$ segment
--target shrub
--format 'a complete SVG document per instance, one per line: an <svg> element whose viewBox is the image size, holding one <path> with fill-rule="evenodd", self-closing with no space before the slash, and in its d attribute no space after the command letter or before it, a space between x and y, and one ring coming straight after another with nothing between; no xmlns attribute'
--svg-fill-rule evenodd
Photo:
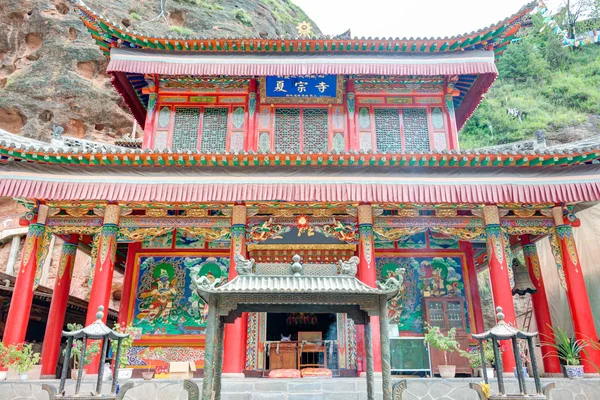
<svg viewBox="0 0 600 400"><path fill-rule="evenodd" d="M195 32L189 28L187 28L182 26L172 25L174 26L170 26L169 29L172 32L174 32L184 36L189 36L193 34Z"/></svg>
<svg viewBox="0 0 600 400"><path fill-rule="evenodd" d="M234 17L238 20L244 25L247 26L251 26L253 25L253 21L251 17L245 10L240 8L241 9L237 9L234 13Z"/></svg>

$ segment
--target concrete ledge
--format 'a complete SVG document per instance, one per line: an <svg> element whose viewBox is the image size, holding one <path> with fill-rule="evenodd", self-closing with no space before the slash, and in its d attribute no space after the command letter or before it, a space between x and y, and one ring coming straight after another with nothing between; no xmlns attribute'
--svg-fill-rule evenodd
<svg viewBox="0 0 600 400"><path fill-rule="evenodd" d="M366 400L366 379L358 378L312 379L297 379L223 378L221 400ZM478 400L477 392L469 388L469 383L480 383L481 379L471 378L441 379L437 378L408 378L402 400ZM121 386L126 382L132 382L135 386L125 393L125 400L187 400L187 393L183 387L183 381L173 380L159 380L145 381L138 379L120 382ZM543 386L554 381L556 388L551 393L550 400L600 400L600 378L587 378L579 380L564 379L542 379ZM0 382L0 400L48 400L48 394L40 389L44 383L58 387L58 380L43 380L21 381L12 380ZM515 393L518 389L517 380L509 378L505 380L507 393ZM95 381L83 381L81 391L82 395L90 392L94 389ZM73 393L76 381L68 380L66 386L67 394ZM381 381L376 381L375 391L376 399L381 400ZM534 393L533 380L527 381L529 393ZM493 392L497 392L497 384L495 380L491 382ZM110 390L110 382L106 382L104 386L105 394ZM193 379L201 387L202 379ZM393 379L394 383L400 379Z"/></svg>

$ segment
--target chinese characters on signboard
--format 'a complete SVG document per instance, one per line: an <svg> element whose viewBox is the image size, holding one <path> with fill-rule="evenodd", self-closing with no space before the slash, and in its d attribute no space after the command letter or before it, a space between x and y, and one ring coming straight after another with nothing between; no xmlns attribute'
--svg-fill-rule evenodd
<svg viewBox="0 0 600 400"><path fill-rule="evenodd" d="M335 98L337 91L337 75L308 75L306 76L267 76L265 81L266 85L266 96L278 98L289 97L328 98Z"/></svg>

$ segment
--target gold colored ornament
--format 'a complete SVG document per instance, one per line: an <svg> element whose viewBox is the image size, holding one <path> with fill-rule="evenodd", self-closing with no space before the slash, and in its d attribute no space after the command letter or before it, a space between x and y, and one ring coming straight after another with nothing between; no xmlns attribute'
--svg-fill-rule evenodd
<svg viewBox="0 0 600 400"><path fill-rule="evenodd" d="M80 218L78 217L82 217L88 214L89 210L88 208L69 208L65 210L67 214L73 217Z"/></svg>
<svg viewBox="0 0 600 400"><path fill-rule="evenodd" d="M405 217L417 217L421 214L419 214L419 210L415 209L399 209L398 212L398 216Z"/></svg>
<svg viewBox="0 0 600 400"><path fill-rule="evenodd" d="M162 209L158 208L160 209L146 209L145 214L150 217L164 217L168 215L168 210L166 209Z"/></svg>
<svg viewBox="0 0 600 400"><path fill-rule="evenodd" d="M395 241L405 237L413 235L417 233L425 231L428 228L422 227L411 227L395 228L387 229L379 227L374 227L373 232L379 236L387 239L391 241Z"/></svg>
<svg viewBox="0 0 600 400"><path fill-rule="evenodd" d="M50 207L48 213L48 215L49 217L58 215L60 213L61 209L56 207Z"/></svg>
<svg viewBox="0 0 600 400"><path fill-rule="evenodd" d="M248 251L263 250L329 250L356 250L356 245L352 244L286 244L247 244Z"/></svg>
<svg viewBox="0 0 600 400"><path fill-rule="evenodd" d="M520 217L525 217L523 218L531 217L535 215L536 211L535 209L514 209L513 211L515 215L519 216Z"/></svg>
<svg viewBox="0 0 600 400"><path fill-rule="evenodd" d="M72 234L87 235L94 235L99 231L101 227L97 226L53 226L48 228L53 234L60 235L68 235Z"/></svg>
<svg viewBox="0 0 600 400"><path fill-rule="evenodd" d="M142 241L146 239L160 236L164 235L174 229L170 227L154 228L123 228L123 227L119 229L119 234L120 234L130 240L137 241Z"/></svg>
<svg viewBox="0 0 600 400"><path fill-rule="evenodd" d="M430 227L429 229L434 232L443 234L452 238L460 240L470 240L479 239L483 237L484 233L484 228L464 228L442 227Z"/></svg>
<svg viewBox="0 0 600 400"><path fill-rule="evenodd" d="M220 239L228 235L231 231L227 228L219 229L204 228L198 227L181 227L180 229L187 233L197 237L201 237L208 241L212 241Z"/></svg>
<svg viewBox="0 0 600 400"><path fill-rule="evenodd" d="M457 215L457 210L455 209L436 209L435 211L435 215L438 217L456 217Z"/></svg>
<svg viewBox="0 0 600 400"><path fill-rule="evenodd" d="M188 217L207 217L209 212L207 209L197 209L192 208L185 211L184 215Z"/></svg>
<svg viewBox="0 0 600 400"><path fill-rule="evenodd" d="M299 36L302 37L310 37L312 33L312 26L309 22L303 21L296 26L296 28Z"/></svg>

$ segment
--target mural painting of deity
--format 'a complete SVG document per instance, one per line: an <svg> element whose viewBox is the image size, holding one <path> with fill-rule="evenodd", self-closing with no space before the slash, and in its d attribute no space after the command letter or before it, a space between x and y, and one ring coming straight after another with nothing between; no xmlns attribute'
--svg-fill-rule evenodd
<svg viewBox="0 0 600 400"><path fill-rule="evenodd" d="M420 300L424 297L438 297L449 296L464 297L463 269L461 265L462 259L458 257L382 257L377 259L378 279L383 282L392 277L397 278L401 268L405 268L403 287L397 296L389 301L388 308L388 317L391 323L397 323L400 331L423 332L423 320Z"/></svg>
<svg viewBox="0 0 600 400"><path fill-rule="evenodd" d="M225 282L228 275L229 259L225 257L162 256L139 256L139 271L132 324L136 328L141 329L143 335L165 335L202 333L206 325L207 307L194 289L192 278L199 276L205 276L212 282L218 279L221 284Z"/></svg>

